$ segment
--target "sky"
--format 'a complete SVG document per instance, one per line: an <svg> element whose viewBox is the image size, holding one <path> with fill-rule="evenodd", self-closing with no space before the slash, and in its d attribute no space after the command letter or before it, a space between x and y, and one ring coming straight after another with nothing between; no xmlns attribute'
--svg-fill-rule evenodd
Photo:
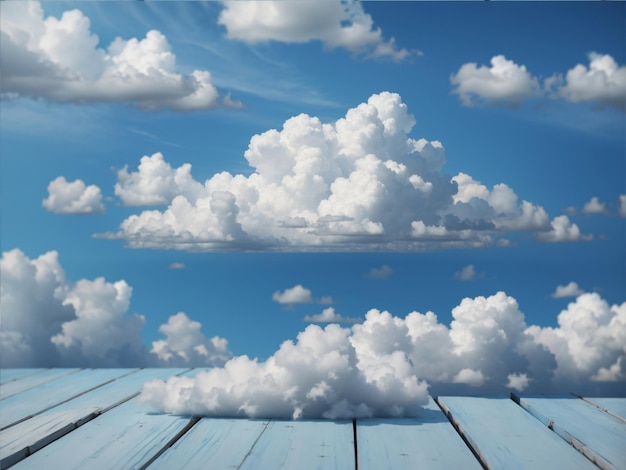
<svg viewBox="0 0 626 470"><path fill-rule="evenodd" d="M512 390L624 395L626 375L626 10L623 2L198 2L7 2L1 2L0 202L2 367L58 367L169 366L214 367L206 376L153 383L145 398L161 409L221 414L339 417L402 414L431 393L507 393ZM201 393L182 400L179 387L196 387Z"/></svg>

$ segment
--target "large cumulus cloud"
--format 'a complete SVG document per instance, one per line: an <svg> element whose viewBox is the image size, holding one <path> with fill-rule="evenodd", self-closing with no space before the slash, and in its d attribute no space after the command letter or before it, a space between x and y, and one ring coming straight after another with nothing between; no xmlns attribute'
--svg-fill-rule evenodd
<svg viewBox="0 0 626 470"><path fill-rule="evenodd" d="M269 1L250 3L243 3L236 1L223 1L224 7L220 14L218 22L225 27L229 38L255 43L267 41L277 41L289 43L303 43L316 40L322 41L327 48L345 48L356 54L362 54L370 58L389 58L396 61L400 61L410 56L411 52L397 47L393 38L389 40L384 39L380 28L374 28L372 17L364 11L362 4L351 0L347 1L330 0L321 2L315 1L292 2L288 1Z"/></svg>
<svg viewBox="0 0 626 470"><path fill-rule="evenodd" d="M464 172L452 177L443 172L447 154L440 142L409 137L416 120L398 94L384 92L371 96L367 102L349 110L344 117L332 123L323 123L318 118L302 114L286 120L281 130L273 129L252 137L244 156L254 171L250 176L222 172L201 183L192 178L190 164L173 169L160 153L143 157L137 171L119 170L115 192L128 205L168 204L165 210L147 210L123 220L118 232L99 235L125 239L130 247L210 251L217 250L339 250L405 250L412 251L453 246L471 247L507 242L502 235L514 231L533 231L544 241L570 241L584 238L578 227L562 217L551 220L543 207L520 199L512 188L502 182L490 189Z"/></svg>
<svg viewBox="0 0 626 470"><path fill-rule="evenodd" d="M489 297L464 298L452 312L453 320L449 326L439 322L434 312L411 312L403 318L375 309L368 311L364 321L349 328L330 323L324 329L312 324L299 334L296 342L286 340L273 355L263 362L244 356L234 357L222 367L199 373L195 378L173 377L166 381L154 380L143 385L142 400L165 412L222 416L298 418L345 418L379 416L409 416L418 412L418 407L426 401L427 393L504 393L509 390L544 392L564 391L609 390L608 384L625 381L624 368L626 361L626 304L610 306L596 294L583 294L561 312L557 329L528 326L516 300L501 291Z"/></svg>
<svg viewBox="0 0 626 470"><path fill-rule="evenodd" d="M146 317L128 313L133 289L123 280L111 283L100 277L93 280L83 279L73 282L67 280L56 251L51 251L32 260L17 248L3 253L0 262L0 307L2 318L2 327L0 331L0 366L5 367L99 367L122 366L129 367L203 365L221 364L231 356L225 339L219 337L207 338L200 332L200 324L192 321L182 312L172 316L159 330L167 339L154 341L151 352L141 339Z"/></svg>
<svg viewBox="0 0 626 470"><path fill-rule="evenodd" d="M105 49L98 47L99 37L91 31L90 20L78 9L65 11L60 18L45 16L40 2L2 2L0 25L0 48L2 60L2 97L18 96L44 98L51 101L79 103L104 102L125 102L147 110L169 109L177 111L192 111L225 106L241 106L228 98L221 99L207 70L193 70L188 76L177 72L176 57L166 37L157 30L148 31L144 38L116 39Z"/></svg>

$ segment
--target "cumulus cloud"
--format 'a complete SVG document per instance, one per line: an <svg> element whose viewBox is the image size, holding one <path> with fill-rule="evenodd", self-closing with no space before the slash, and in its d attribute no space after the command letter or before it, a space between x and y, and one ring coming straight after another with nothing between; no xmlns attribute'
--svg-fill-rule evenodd
<svg viewBox="0 0 626 470"><path fill-rule="evenodd" d="M541 241L550 242L571 242L584 240L587 241L593 239L593 235L589 234L582 234L577 224L571 223L569 218L565 215L555 217L551 223L551 230L536 233L536 238Z"/></svg>
<svg viewBox="0 0 626 470"><path fill-rule="evenodd" d="M612 106L626 112L626 65L618 65L611 55L592 52L588 55L589 65L578 64L567 72L564 79L558 75L553 81L562 83L557 90L557 95L568 101L575 102L590 102L600 106Z"/></svg>
<svg viewBox="0 0 626 470"><path fill-rule="evenodd" d="M228 37L250 43L273 41L289 43L304 43L317 40L322 42L326 48L344 48L355 54L362 54L369 58L388 58L399 62L412 55L409 51L397 47L393 38L385 40L380 28L375 28L372 17L364 11L363 5L359 2L334 0L321 2L299 2L269 1L246 4L236 1L223 1L224 7L219 16L218 22L226 28Z"/></svg>
<svg viewBox="0 0 626 470"><path fill-rule="evenodd" d="M230 99L221 99L217 90L213 85L211 74L205 70L193 70L188 76L177 72L176 57L166 37L157 30L150 30L144 38L116 39L105 49L98 47L99 37L91 31L90 20L78 9L65 11L60 18L45 16L40 2L7 2L2 4L0 24L2 68L2 96L44 98L51 101L76 103L117 102L129 103L146 110L170 109L176 111L193 111L224 106L242 106Z"/></svg>
<svg viewBox="0 0 626 470"><path fill-rule="evenodd" d="M478 273L475 268L473 264L471 264L464 267L459 271L454 273L454 278L458 280L465 281L470 281L474 279L482 273Z"/></svg>
<svg viewBox="0 0 626 470"><path fill-rule="evenodd" d="M333 307L328 307L319 314L313 315L308 315L304 317L304 321L308 322L317 323L355 323L359 321L357 318L345 317L339 314L335 311Z"/></svg>
<svg viewBox="0 0 626 470"><path fill-rule="evenodd" d="M3 253L0 260L2 328L0 332L0 366L5 367L137 367L160 366L169 364L202 365L222 364L229 356L226 340L218 337L208 339L201 334L199 324L191 321L182 313L173 316L159 330L167 339L155 342L151 353L140 338L146 319L141 315L128 313L133 289L123 280L111 283L100 277L93 280L83 279L73 282L67 280L56 251L51 251L31 260L17 248Z"/></svg>
<svg viewBox="0 0 626 470"><path fill-rule="evenodd" d="M165 335L166 339L153 342L151 351L166 364L175 367L200 364L221 364L231 357L227 340L219 337L207 338L201 332L202 325L198 322L190 320L184 312L179 312L169 318L167 323L159 326L159 332Z"/></svg>
<svg viewBox="0 0 626 470"><path fill-rule="evenodd" d="M333 300L331 296L326 296L314 299L312 296L311 290L303 287L303 286L299 284L291 288L286 289L283 291L276 291L271 298L277 303L290 305L299 304L317 303L320 304L332 304Z"/></svg>
<svg viewBox="0 0 626 470"><path fill-rule="evenodd" d="M552 295L553 298L576 297L584 293L584 291L579 287L577 283L573 281L565 285L558 285L555 291Z"/></svg>
<svg viewBox="0 0 626 470"><path fill-rule="evenodd" d="M547 328L527 324L515 299L501 291L489 297L464 298L452 311L453 320L449 326L440 323L433 312L421 313L414 311L403 318L375 309L368 311L363 322L345 329L333 323L323 328L311 325L298 335L297 342L285 341L269 359L263 362L243 356L233 358L222 367L200 373L196 378L172 377L166 381L156 380L145 383L141 398L161 411L186 414L267 418L347 418L377 416L411 416L423 402L430 386L430 393L503 393L507 390L542 391L584 390L592 385L597 392L606 383L624 381L626 318L626 304L610 306L596 294L584 294L559 315L559 328Z"/></svg>
<svg viewBox="0 0 626 470"><path fill-rule="evenodd" d="M385 264L378 268L371 268L365 277L372 279L388 279L393 272L392 268Z"/></svg>
<svg viewBox="0 0 626 470"><path fill-rule="evenodd" d="M540 88L538 80L529 73L524 65L519 65L502 55L498 55L491 58L491 67L483 65L479 66L475 63L467 63L461 66L457 73L450 77L451 84L456 87L453 91L458 95L463 105L470 106L484 103L498 105L519 106L527 99L540 94Z"/></svg>
<svg viewBox="0 0 626 470"><path fill-rule="evenodd" d="M68 182L64 177L60 176L48 184L48 197L42 201L42 206L48 211L59 214L97 214L105 212L105 208L102 202L102 196L100 188L95 185L86 186L82 180L78 179L72 182Z"/></svg>
<svg viewBox="0 0 626 470"><path fill-rule="evenodd" d="M317 118L302 114L287 120L281 130L273 129L252 137L244 156L254 171L248 176L224 172L216 174L202 183L192 178L190 164L174 168L159 153L143 157L136 172L125 168L119 172L116 193L126 205L167 205L167 208L145 210L124 220L117 231L95 236L124 239L129 247L205 251L241 250L304 251L418 251L449 247L474 247L507 243L504 234L515 231L541 232L547 240L557 241L583 238L577 228L557 218L552 222L543 207L519 198L512 188L502 182L489 189L469 175L462 172L451 178L442 171L447 158L441 142L408 137L416 121L398 94L383 92L371 96L367 102L349 110L344 117L332 123L323 123Z"/></svg>
<svg viewBox="0 0 626 470"><path fill-rule="evenodd" d="M584 204L583 209L582 207L582 212L586 214L606 214L606 204L599 201L599 198L594 196L591 200Z"/></svg>

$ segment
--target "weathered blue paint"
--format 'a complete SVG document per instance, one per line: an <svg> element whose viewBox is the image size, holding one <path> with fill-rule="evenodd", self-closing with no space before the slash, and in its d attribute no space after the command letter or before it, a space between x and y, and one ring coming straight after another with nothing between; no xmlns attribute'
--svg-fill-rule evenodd
<svg viewBox="0 0 626 470"><path fill-rule="evenodd" d="M12 469L19 470L51 468L56 469L87 469L92 470L135 469L145 464L154 456L178 433L188 424L190 418L164 414L154 413L150 406L140 403L134 398L90 421L61 439L55 441L15 465Z"/></svg>
<svg viewBox="0 0 626 470"><path fill-rule="evenodd" d="M410 419L383 419L357 420L357 432L358 466L359 470L376 470L388 468L393 461L393 469L439 469L443 470L454 469L481 469L481 466L432 398L418 417Z"/></svg>
<svg viewBox="0 0 626 470"><path fill-rule="evenodd" d="M324 469L349 470L355 468L353 429L352 421L294 421L272 420L252 449L240 468L244 470L271 469L294 469L305 470Z"/></svg>
<svg viewBox="0 0 626 470"><path fill-rule="evenodd" d="M11 396L2 402L2 411L0 415L0 430L60 404L123 375L138 369L86 369L67 376L62 380L55 380L45 383L16 395Z"/></svg>
<svg viewBox="0 0 626 470"><path fill-rule="evenodd" d="M592 463L511 400L506 398L456 397L439 397L438 402L470 444L486 466L491 469L522 469L535 470L544 469L548 470L559 469L596 469Z"/></svg>
<svg viewBox="0 0 626 470"><path fill-rule="evenodd" d="M574 396L566 398L546 398L546 396L536 396L514 395L514 399L531 414L543 423L551 428L556 433L603 469L622 469L626 467L626 423L616 419L594 406Z"/></svg>
<svg viewBox="0 0 626 470"><path fill-rule="evenodd" d="M598 398L595 397L591 398L583 398L587 401L593 404L606 412L613 415L619 419L626 421L626 398Z"/></svg>
<svg viewBox="0 0 626 470"><path fill-rule="evenodd" d="M15 380L44 371L45 369L21 369L17 368L15 369L0 369L0 384Z"/></svg>
<svg viewBox="0 0 626 470"><path fill-rule="evenodd" d="M111 408L131 398L140 392L144 382L154 378L166 378L172 375L182 373L186 369L143 369L120 378L108 384L35 416L27 420L0 432L0 467L5 468L17 462L58 438L79 427Z"/></svg>
<svg viewBox="0 0 626 470"><path fill-rule="evenodd" d="M0 401L22 392L36 387L44 383L59 379L71 374L79 371L81 369L48 369L36 374L29 375L17 380L8 382L4 384L0 385Z"/></svg>
<svg viewBox="0 0 626 470"><path fill-rule="evenodd" d="M242 464L270 422L266 420L231 419L203 418L195 425L170 448L166 451L149 466L150 470L158 469L169 470L176 468L193 470L206 468L223 469L238 469Z"/></svg>

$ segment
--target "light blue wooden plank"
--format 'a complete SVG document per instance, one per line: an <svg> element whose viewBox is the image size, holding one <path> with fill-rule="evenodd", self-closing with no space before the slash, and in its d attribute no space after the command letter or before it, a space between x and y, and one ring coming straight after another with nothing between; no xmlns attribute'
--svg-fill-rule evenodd
<svg viewBox="0 0 626 470"><path fill-rule="evenodd" d="M79 428L48 445L15 465L13 469L18 470L50 468L55 469L87 469L91 470L136 469L147 463L155 455L190 422L190 418L166 414L156 413L150 405L140 403L134 398L90 421Z"/></svg>
<svg viewBox="0 0 626 470"><path fill-rule="evenodd" d="M271 421L240 468L244 470L271 469L297 469L301 470L318 469L333 469L342 470L355 468L354 441L354 435L352 421L319 421Z"/></svg>
<svg viewBox="0 0 626 470"><path fill-rule="evenodd" d="M107 382L138 369L87 369L68 375L10 397L2 402L2 411L0 415L0 429L4 429L16 423L71 399Z"/></svg>
<svg viewBox="0 0 626 470"><path fill-rule="evenodd" d="M541 396L514 395L514 399L525 409L530 413L603 469L622 469L626 467L626 424L610 416L596 407L574 396L563 398L548 398Z"/></svg>
<svg viewBox="0 0 626 470"><path fill-rule="evenodd" d="M357 434L358 466L359 470L376 470L388 468L393 461L393 469L439 469L443 470L454 469L482 469L481 465L432 398L418 417L409 419L383 419L357 420Z"/></svg>
<svg viewBox="0 0 626 470"><path fill-rule="evenodd" d="M511 400L507 398L457 397L439 397L438 402L486 466L491 469L524 469L533 470L544 469L548 470L559 469L597 469L592 463Z"/></svg>
<svg viewBox="0 0 626 470"><path fill-rule="evenodd" d="M0 432L0 469L17 462L46 445L98 416L112 407L137 395L145 382L154 378L164 379L172 375L183 373L186 369L144 369L118 379L104 386L83 395Z"/></svg>
<svg viewBox="0 0 626 470"><path fill-rule="evenodd" d="M36 387L40 385L63 377L79 371L81 369L49 369L39 373L27 376L19 380L11 381L5 384L0 385L0 400L4 400L19 393Z"/></svg>
<svg viewBox="0 0 626 470"><path fill-rule="evenodd" d="M594 397L592 398L584 397L583 399L593 404L608 413L621 420L626 421L626 398L598 398Z"/></svg>
<svg viewBox="0 0 626 470"><path fill-rule="evenodd" d="M177 468L189 470L210 468L219 469L239 468L270 422L266 420L231 419L203 418L173 445L149 466L150 470L158 469L169 470Z"/></svg>
<svg viewBox="0 0 626 470"><path fill-rule="evenodd" d="M19 368L14 369L0 369L0 384L15 380L44 371L45 369L41 368L37 369Z"/></svg>

